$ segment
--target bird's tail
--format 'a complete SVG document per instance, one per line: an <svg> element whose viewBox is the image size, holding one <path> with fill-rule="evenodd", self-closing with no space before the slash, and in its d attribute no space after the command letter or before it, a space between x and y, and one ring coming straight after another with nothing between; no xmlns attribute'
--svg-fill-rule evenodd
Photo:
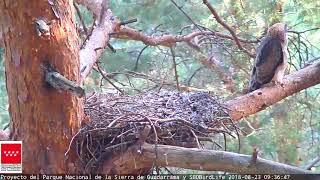
<svg viewBox="0 0 320 180"><path fill-rule="evenodd" d="M262 84L258 82L250 82L248 90L248 92L251 92L260 88L261 88Z"/></svg>

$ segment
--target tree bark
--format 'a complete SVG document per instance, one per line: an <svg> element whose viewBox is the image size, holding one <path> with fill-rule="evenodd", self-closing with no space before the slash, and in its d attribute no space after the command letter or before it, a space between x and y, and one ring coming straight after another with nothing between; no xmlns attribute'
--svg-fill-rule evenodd
<svg viewBox="0 0 320 180"><path fill-rule="evenodd" d="M252 156L229 152L192 148L188 148L164 145L157 145L157 148L153 145L144 142L141 146L137 145L130 148L120 157L114 157L111 161L106 161L101 170L100 173L110 173L133 174L142 172L156 164L157 166L164 167L179 167L189 169L193 169L205 171L221 171L245 174L306 174L311 172L296 167L267 160L258 157L253 164Z"/></svg>
<svg viewBox="0 0 320 180"><path fill-rule="evenodd" d="M53 1L55 5L50 5L48 1L39 1L35 0L21 1L4 0L0 2L0 16L1 26L5 48L5 60L6 82L10 105L9 110L11 118L11 125L10 140L22 140L23 144L23 173L54 173L77 172L76 158L75 153L71 151L66 157L65 154L71 139L80 126L80 121L83 116L83 104L82 100L68 92L62 91L58 91L47 84L44 79L44 72L42 67L45 63L49 63L61 74L73 81L79 82L80 78L79 67L79 46L72 0L59 0ZM35 26L35 22L37 18L42 18L50 24L50 37L38 36Z"/></svg>
<svg viewBox="0 0 320 180"><path fill-rule="evenodd" d="M320 63L315 63L289 75L285 76L284 81L282 85L272 85L270 84L266 87L252 92L242 96L238 97L228 101L224 104L229 110L231 118L235 121L237 121L243 118L256 113L263 110L268 107L280 101L285 98L312 86L316 85L320 83Z"/></svg>

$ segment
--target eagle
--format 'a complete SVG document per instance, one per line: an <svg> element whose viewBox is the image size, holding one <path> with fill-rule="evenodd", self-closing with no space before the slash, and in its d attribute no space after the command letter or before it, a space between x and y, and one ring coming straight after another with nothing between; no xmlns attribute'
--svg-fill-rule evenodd
<svg viewBox="0 0 320 180"><path fill-rule="evenodd" d="M287 64L287 45L288 41L286 36L287 26L283 23L276 23L268 29L266 37L262 39L262 40L257 50L255 62L252 70L251 77L249 84L249 93L260 88L264 85L272 81L276 84L283 84L283 78L284 74Z"/></svg>

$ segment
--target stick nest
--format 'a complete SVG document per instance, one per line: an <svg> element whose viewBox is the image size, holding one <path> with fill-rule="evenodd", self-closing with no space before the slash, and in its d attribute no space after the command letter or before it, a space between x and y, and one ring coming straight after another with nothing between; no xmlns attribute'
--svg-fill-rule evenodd
<svg viewBox="0 0 320 180"><path fill-rule="evenodd" d="M133 96L114 94L92 94L86 97L85 102L85 114L90 117L91 121L86 122L76 135L73 138L71 143L76 143L77 151L79 158L83 164L86 172L94 172L99 166L99 164L112 156L111 154L124 152L126 148L140 140L156 145L159 144L189 147L196 147L203 148L204 142L208 141L221 148L223 147L212 138L216 135L223 135L224 139L228 135L232 135L236 128L228 114L227 109L220 105L216 97L208 93L201 92L189 93L182 93L163 90L159 92L151 92L143 93ZM143 137L142 132L146 130L146 126L151 130Z"/></svg>

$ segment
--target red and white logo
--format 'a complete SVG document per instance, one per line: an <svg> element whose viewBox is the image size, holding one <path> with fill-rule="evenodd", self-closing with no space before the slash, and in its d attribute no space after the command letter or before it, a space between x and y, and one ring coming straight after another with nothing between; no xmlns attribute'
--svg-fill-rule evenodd
<svg viewBox="0 0 320 180"><path fill-rule="evenodd" d="M0 173L22 173L22 141L0 141L0 149L1 153L0 160Z"/></svg>

